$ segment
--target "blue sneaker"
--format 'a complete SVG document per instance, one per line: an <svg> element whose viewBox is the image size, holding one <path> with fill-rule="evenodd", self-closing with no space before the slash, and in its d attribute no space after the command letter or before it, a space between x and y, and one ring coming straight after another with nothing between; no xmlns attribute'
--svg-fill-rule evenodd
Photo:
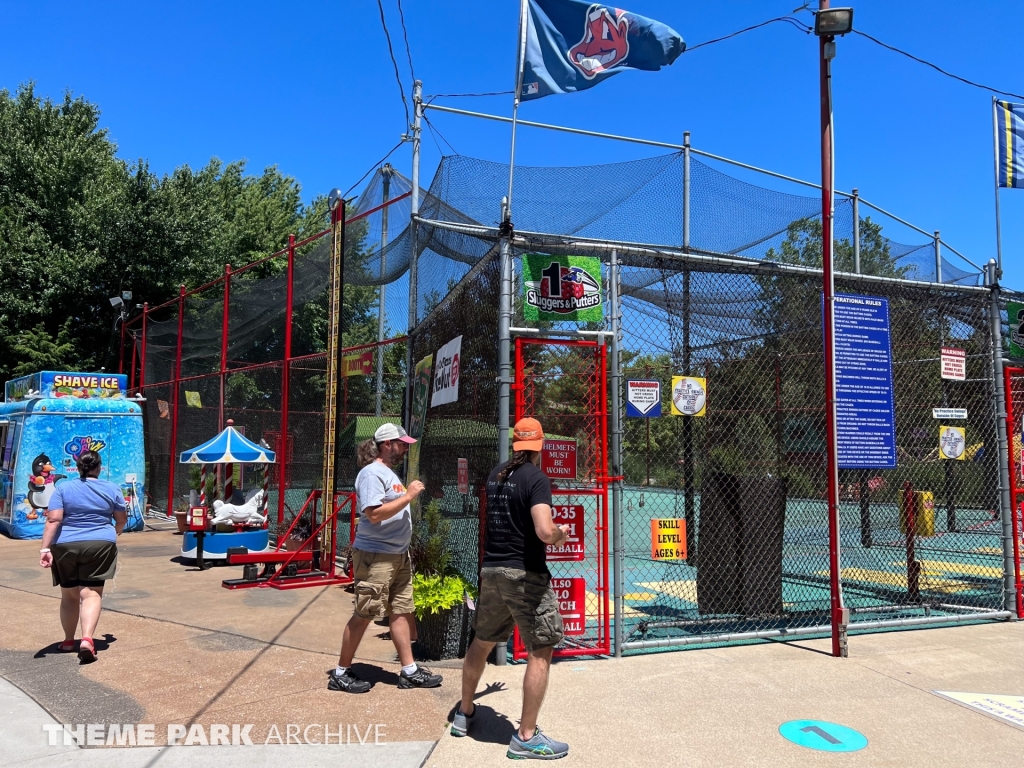
<svg viewBox="0 0 1024 768"><path fill-rule="evenodd" d="M551 760L558 759L568 756L569 744L557 741L542 733L539 726L531 739L524 741L519 738L518 731L512 736L507 753L508 759L532 759Z"/></svg>
<svg viewBox="0 0 1024 768"><path fill-rule="evenodd" d="M457 737L462 737L466 736L470 727L474 721L476 714L475 707L473 714L467 716L461 712L461 706L455 712L451 726L450 735Z"/></svg>

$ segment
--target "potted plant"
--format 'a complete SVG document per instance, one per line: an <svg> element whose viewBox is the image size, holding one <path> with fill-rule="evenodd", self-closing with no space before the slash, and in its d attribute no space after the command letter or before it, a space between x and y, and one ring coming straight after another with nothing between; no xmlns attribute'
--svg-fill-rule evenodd
<svg viewBox="0 0 1024 768"><path fill-rule="evenodd" d="M468 639L469 617L467 598L475 598L476 591L473 585L452 566L452 554L450 550L450 523L441 515L440 500L434 499L426 505L421 519L416 525L410 550L414 568L413 591L420 649L428 659L451 659L464 655Z"/></svg>

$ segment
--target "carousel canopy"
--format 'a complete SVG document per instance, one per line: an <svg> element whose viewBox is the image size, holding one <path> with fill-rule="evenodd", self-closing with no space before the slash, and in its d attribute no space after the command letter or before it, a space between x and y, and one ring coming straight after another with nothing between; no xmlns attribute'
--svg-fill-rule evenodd
<svg viewBox="0 0 1024 768"><path fill-rule="evenodd" d="M275 463L275 452L254 443L247 439L232 426L229 426L213 438L197 447L181 452L180 463L205 464L242 463Z"/></svg>

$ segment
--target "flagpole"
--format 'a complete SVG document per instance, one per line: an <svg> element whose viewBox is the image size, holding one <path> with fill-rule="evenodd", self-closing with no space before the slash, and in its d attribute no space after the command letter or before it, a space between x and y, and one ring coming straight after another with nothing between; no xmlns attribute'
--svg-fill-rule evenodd
<svg viewBox="0 0 1024 768"><path fill-rule="evenodd" d="M997 101L996 97L992 97L993 117L994 161L995 176L994 177L995 211L997 259L997 269L1000 275L1002 274L1001 233L999 189L999 151L998 132Z"/></svg>
<svg viewBox="0 0 1024 768"><path fill-rule="evenodd" d="M517 68L513 106L510 151L510 157L509 180L504 215L504 221L511 221L511 208L513 192L514 164L516 140L517 116L524 72L526 37L526 15L528 11L528 0L521 0L519 31L519 41L517 57Z"/></svg>

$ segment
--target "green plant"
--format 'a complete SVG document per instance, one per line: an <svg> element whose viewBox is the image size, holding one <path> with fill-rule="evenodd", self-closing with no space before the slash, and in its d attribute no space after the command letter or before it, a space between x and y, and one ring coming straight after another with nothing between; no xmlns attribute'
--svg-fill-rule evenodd
<svg viewBox="0 0 1024 768"><path fill-rule="evenodd" d="M437 614L442 611L449 610L461 602L467 593L470 597L476 598L476 591L473 585L457 574L445 576L431 574L415 573L413 577L413 591L415 607L415 614L418 620L422 620L427 614Z"/></svg>
<svg viewBox="0 0 1024 768"><path fill-rule="evenodd" d="M426 505L422 516L415 526L410 547L410 554L415 571L420 574L444 577L451 575L452 554L449 550L450 522L445 519L441 511L440 500L434 499Z"/></svg>

